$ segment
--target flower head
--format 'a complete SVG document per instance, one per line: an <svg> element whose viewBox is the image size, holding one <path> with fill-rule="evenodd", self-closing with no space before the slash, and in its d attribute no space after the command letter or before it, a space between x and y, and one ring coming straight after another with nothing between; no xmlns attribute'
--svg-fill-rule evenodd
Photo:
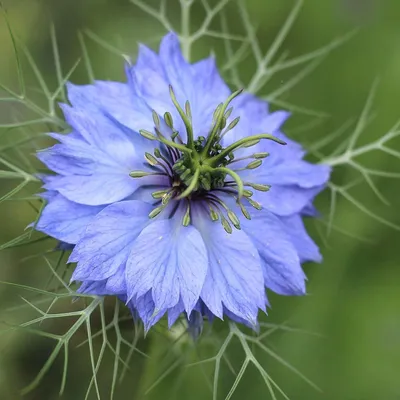
<svg viewBox="0 0 400 400"><path fill-rule="evenodd" d="M38 153L39 159L57 174L43 177L47 204L36 228L61 241L75 245L69 260L78 264L71 279L81 282L80 292L104 295L118 295L143 320L147 329L167 313L170 325L185 311L194 332L199 330L203 316L221 318L225 316L255 327L259 310L265 310L267 303L265 287L284 295L305 294L305 277L300 264L306 261L320 261L319 251L304 229L302 215L313 214L312 201L329 179L329 167L304 162L302 146L285 137L280 128L289 115L285 112L269 112L268 105L250 94L239 91L232 93L220 77L212 57L190 65L182 56L176 35L170 33L162 40L159 55L142 45L136 65L126 67L128 83L100 82L85 86L68 85L69 106L61 105L72 132L66 135L50 134L61 143Z"/></svg>

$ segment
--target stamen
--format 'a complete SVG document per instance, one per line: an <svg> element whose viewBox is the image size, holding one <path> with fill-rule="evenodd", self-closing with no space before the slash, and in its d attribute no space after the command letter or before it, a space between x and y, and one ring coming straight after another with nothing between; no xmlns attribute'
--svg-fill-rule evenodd
<svg viewBox="0 0 400 400"><path fill-rule="evenodd" d="M154 156L147 152L145 152L145 158L148 163L152 166L156 166L159 165L159 162Z"/></svg>
<svg viewBox="0 0 400 400"><path fill-rule="evenodd" d="M247 200L255 209L259 210L263 209L262 208L261 204L249 198L247 198Z"/></svg>
<svg viewBox="0 0 400 400"><path fill-rule="evenodd" d="M269 191L271 187L272 186L268 185L258 184L245 182L244 184L245 186L249 186L258 191L265 192Z"/></svg>
<svg viewBox="0 0 400 400"><path fill-rule="evenodd" d="M230 107L226 112L225 114L225 118L228 119L229 119L230 115L232 114L233 108L234 107Z"/></svg>
<svg viewBox="0 0 400 400"><path fill-rule="evenodd" d="M153 110L152 113L153 120L155 125L159 130L160 128L160 121L159 116L155 110Z"/></svg>
<svg viewBox="0 0 400 400"><path fill-rule="evenodd" d="M172 190L166 193L162 196L162 205L166 206L174 194L175 192L175 190Z"/></svg>
<svg viewBox="0 0 400 400"><path fill-rule="evenodd" d="M231 130L236 127L236 126L239 122L240 121L240 117L235 118L233 121L230 122L230 123L223 133L221 134L221 138L223 138L225 134L229 132Z"/></svg>
<svg viewBox="0 0 400 400"><path fill-rule="evenodd" d="M221 213L221 223L223 227L228 234L232 234L233 231L231 226L224 216Z"/></svg>
<svg viewBox="0 0 400 400"><path fill-rule="evenodd" d="M246 219L251 220L251 217L249 213L243 204L243 203L240 202L240 200L237 200L237 203L240 208L242 213L245 217Z"/></svg>
<svg viewBox="0 0 400 400"><path fill-rule="evenodd" d="M170 191L168 190L159 190L161 191L156 191L152 193L152 197L155 199L160 199L166 194Z"/></svg>
<svg viewBox="0 0 400 400"><path fill-rule="evenodd" d="M252 191L248 190L244 190L243 192L243 196L247 198L252 197L254 193Z"/></svg>
<svg viewBox="0 0 400 400"><path fill-rule="evenodd" d="M212 124L214 125L218 117L220 111L223 105L223 103L220 103L216 108L214 111L213 115Z"/></svg>
<svg viewBox="0 0 400 400"><path fill-rule="evenodd" d="M190 213L190 202L188 199L186 212L183 218L182 223L185 227L189 225L191 220Z"/></svg>
<svg viewBox="0 0 400 400"><path fill-rule="evenodd" d="M267 152L261 152L259 153L255 153L253 156L254 158L259 159L263 159L269 156L270 154Z"/></svg>
<svg viewBox="0 0 400 400"><path fill-rule="evenodd" d="M226 211L229 219L236 229L240 230L241 229L239 220L235 213L220 199L216 196L215 196L211 194L209 196L209 200L214 204L216 203L222 206ZM221 223L223 220L223 215L220 211L221 217Z"/></svg>
<svg viewBox="0 0 400 400"><path fill-rule="evenodd" d="M150 219L154 218L160 214L165 208L165 205L161 205L161 206L155 208L149 213L149 217Z"/></svg>
<svg viewBox="0 0 400 400"><path fill-rule="evenodd" d="M229 210L227 214L229 219L233 225L234 225L236 229L240 230L241 229L239 220L235 213L233 211Z"/></svg>
<svg viewBox="0 0 400 400"><path fill-rule="evenodd" d="M140 178L153 175L158 175L169 176L165 173L158 172L154 172L152 173L143 171L135 170L136 171L132 171L128 174L133 178Z"/></svg>
<svg viewBox="0 0 400 400"><path fill-rule="evenodd" d="M190 154L193 150L189 149L183 145L178 144L174 142L170 141L163 136L160 131L156 128L156 132L158 136L159 137L155 136L150 132L145 130L140 130L139 133L144 137L147 139L161 142L167 145L168 146L179 149L183 152L188 153Z"/></svg>
<svg viewBox="0 0 400 400"><path fill-rule="evenodd" d="M210 212L210 216L213 222L217 221L219 219L218 214L213 208L210 204L209 206Z"/></svg>
<svg viewBox="0 0 400 400"><path fill-rule="evenodd" d="M173 131L173 119L171 113L167 112L164 115L164 119L168 127L170 127Z"/></svg>
<svg viewBox="0 0 400 400"><path fill-rule="evenodd" d="M262 161L260 160L256 160L251 162L246 166L246 169L251 169L249 170L255 169L262 165Z"/></svg>
<svg viewBox="0 0 400 400"><path fill-rule="evenodd" d="M170 160L167 159L167 158L162 155L161 151L157 148L154 150L154 152L155 157L162 159L172 170L171 162L170 164Z"/></svg>
<svg viewBox="0 0 400 400"><path fill-rule="evenodd" d="M191 122L192 120L192 116L191 109L189 101L186 101L185 104L185 108L186 114L190 120Z"/></svg>

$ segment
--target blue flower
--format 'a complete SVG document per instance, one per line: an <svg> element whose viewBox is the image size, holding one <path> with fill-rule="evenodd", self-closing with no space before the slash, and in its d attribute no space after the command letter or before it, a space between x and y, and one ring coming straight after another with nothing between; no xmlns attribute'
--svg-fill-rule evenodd
<svg viewBox="0 0 400 400"><path fill-rule="evenodd" d="M305 276L300 263L321 260L319 250L305 230L301 216L314 214L313 199L326 185L330 172L329 167L311 164L303 160L304 152L300 145L288 139L280 130L288 115L285 111L270 112L267 103L241 91L232 93L219 75L214 59L208 58L191 65L183 59L176 34L164 36L158 54L144 46L140 47L137 63L126 67L127 83L97 81L91 85L82 86L68 85L69 105L60 105L73 132L66 135L49 134L60 143L38 153L39 159L56 174L43 177L47 204L36 228L60 241L74 245L69 261L78 263L71 279L81 282L80 291L86 293L119 296L144 323L147 330L166 314L171 326L184 311L193 332L200 332L202 318L226 317L255 327L259 310L265 310L267 304L266 287L282 295L301 295L305 293Z"/></svg>

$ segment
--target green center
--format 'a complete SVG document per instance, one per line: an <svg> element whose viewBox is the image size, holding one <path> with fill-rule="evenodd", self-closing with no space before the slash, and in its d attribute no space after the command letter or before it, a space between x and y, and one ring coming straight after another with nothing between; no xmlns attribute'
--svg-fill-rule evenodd
<svg viewBox="0 0 400 400"><path fill-rule="evenodd" d="M248 186L255 190L268 191L270 186L255 183L243 182L238 173L242 170L259 168L262 164L262 159L268 156L266 152L254 153L249 156L235 159L235 151L242 148L254 146L263 139L269 139L281 144L287 144L270 134L261 134L245 137L224 148L221 142L223 137L239 123L240 117L235 118L228 124L233 108L227 109L232 100L243 92L240 90L232 93L225 102L218 105L213 114L212 127L207 137L194 138L191 107L187 100L184 109L180 106L170 85L170 94L172 101L184 123L188 142L184 143L179 133L174 127L172 115L167 111L164 115L164 121L172 132L169 139L161 131L161 123L159 115L153 110L154 133L141 129L140 134L147 139L158 141L164 145L164 154L156 148L153 155L146 153L145 158L147 162L156 172L133 171L129 174L134 178L139 178L150 175L165 175L169 177L170 189L153 192L153 198L161 203L149 215L152 219L165 209L171 200L187 200L187 211L183 220L183 225L187 226L190 222L190 200L204 199L209 206L211 219L217 220L221 217L221 222L227 232L232 232L230 225L224 216L225 212L230 221L236 228L240 229L239 221L237 217L215 193L219 191L227 193L233 196L245 217L249 218L248 212L240 200L244 197L249 204L258 209L262 208L259 204L251 199L253 192L243 187ZM249 160L247 167L235 169L235 162Z"/></svg>

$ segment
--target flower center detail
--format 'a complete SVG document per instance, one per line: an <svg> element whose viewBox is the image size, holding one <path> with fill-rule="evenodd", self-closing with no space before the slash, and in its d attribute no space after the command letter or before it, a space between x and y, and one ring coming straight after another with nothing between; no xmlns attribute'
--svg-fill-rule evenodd
<svg viewBox="0 0 400 400"><path fill-rule="evenodd" d="M240 117L235 118L227 125L233 109L228 107L232 100L241 94L243 89L232 93L225 102L218 105L214 112L211 128L207 137L200 136L194 140L191 106L187 100L183 109L177 100L173 89L170 85L170 96L185 126L187 138L187 144L183 141L180 134L174 127L172 115L167 111L164 115L164 121L161 121L159 115L153 110L154 133L141 129L140 134L147 139L160 142L160 148L156 148L153 154L145 153L144 158L154 172L138 171L131 171L130 176L134 178L140 178L152 175L163 175L168 177L170 186L166 189L153 192L152 196L156 201L156 206L148 216L153 218L160 214L172 201L176 201L175 211L182 200L186 202L186 211L182 220L183 226L189 226L191 219L191 203L195 201L202 201L207 205L210 217L214 221L220 221L227 233L232 233L232 224L236 229L240 229L239 218L218 195L224 194L232 197L246 218L251 219L245 205L249 205L260 211L262 205L251 199L253 192L245 187L264 192L268 191L271 186L243 181L240 176L240 171L256 169L262 165L264 159L270 154L265 152L254 153L245 157L235 158L235 151L254 146L264 139L272 140L283 145L287 143L269 134L260 134L244 137L226 147L222 146L222 138L239 123ZM235 162L250 160L245 167L235 168ZM161 132L167 130L171 133L167 136ZM162 122L165 122L166 128L162 129Z"/></svg>

